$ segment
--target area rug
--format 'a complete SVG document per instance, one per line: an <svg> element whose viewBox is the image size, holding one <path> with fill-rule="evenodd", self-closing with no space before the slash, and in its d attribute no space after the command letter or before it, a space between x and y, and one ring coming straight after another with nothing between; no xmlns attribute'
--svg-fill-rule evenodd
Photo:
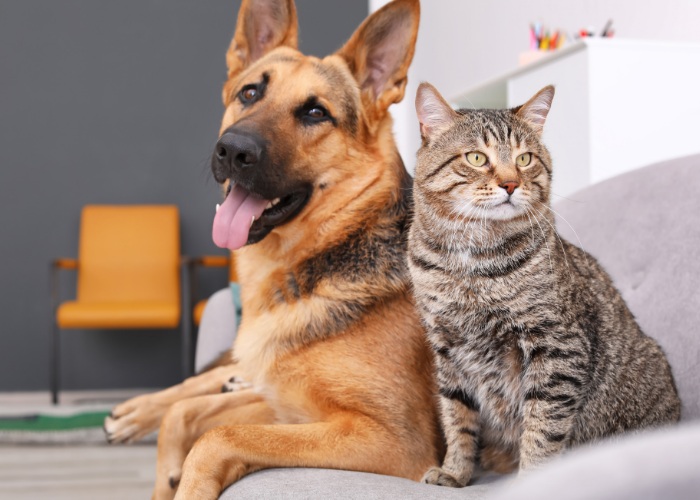
<svg viewBox="0 0 700 500"><path fill-rule="evenodd" d="M63 409L58 412L48 411L44 412L18 415L0 415L0 445L30 444L43 445L51 444L62 445L98 445L107 444L103 428L104 419L109 414L109 410L94 410L86 411L78 408L71 413ZM147 437L146 442L155 442L155 435Z"/></svg>

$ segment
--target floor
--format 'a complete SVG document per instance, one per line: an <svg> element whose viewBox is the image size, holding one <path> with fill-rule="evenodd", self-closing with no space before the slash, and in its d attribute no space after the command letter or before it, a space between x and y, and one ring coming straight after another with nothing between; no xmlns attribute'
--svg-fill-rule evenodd
<svg viewBox="0 0 700 500"><path fill-rule="evenodd" d="M80 446L0 446L0 500L84 500L91 499L138 500L150 498L155 477L156 446L152 444L113 446L106 445ZM40 412L49 409L60 412L73 410L77 407L81 409L94 409L109 408L118 402L148 390L126 391L70 392L63 393L60 407L52 407L48 393L0 393L0 415Z"/></svg>

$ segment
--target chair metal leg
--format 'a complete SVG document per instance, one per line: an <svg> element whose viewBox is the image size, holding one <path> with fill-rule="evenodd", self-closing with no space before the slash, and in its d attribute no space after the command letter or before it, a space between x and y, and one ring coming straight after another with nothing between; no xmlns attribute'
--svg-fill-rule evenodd
<svg viewBox="0 0 700 500"><path fill-rule="evenodd" d="M50 320L51 324L50 329L49 347L50 365L50 387L53 405L57 405L59 401L60 354L59 333L56 316L58 300L58 269L52 262L50 273Z"/></svg>
<svg viewBox="0 0 700 500"><path fill-rule="evenodd" d="M50 346L51 350L51 366L50 370L51 374L50 386L52 395L52 404L56 406L59 402L60 363L59 329L58 328L55 321L55 314L52 322Z"/></svg>
<svg viewBox="0 0 700 500"><path fill-rule="evenodd" d="M182 332L182 359L183 377L184 379L189 378L192 374L191 362L192 354L191 328L183 316L181 328Z"/></svg>
<svg viewBox="0 0 700 500"><path fill-rule="evenodd" d="M182 290L181 332L182 336L182 361L183 375L184 379L189 378L193 373L192 331L192 295L190 286L191 264L188 260L184 260L181 270L182 278L181 282Z"/></svg>

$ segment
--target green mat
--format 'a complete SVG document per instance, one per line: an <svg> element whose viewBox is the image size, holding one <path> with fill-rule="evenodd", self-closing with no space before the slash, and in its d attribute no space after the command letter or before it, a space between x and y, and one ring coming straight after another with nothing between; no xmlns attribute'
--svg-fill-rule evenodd
<svg viewBox="0 0 700 500"><path fill-rule="evenodd" d="M83 444L106 444L105 436L102 428L105 417L110 413L105 411L79 411L69 414L55 414L45 413L21 415L8 415L0 416L0 444L35 444L39 445L48 444L78 445Z"/></svg>
<svg viewBox="0 0 700 500"><path fill-rule="evenodd" d="M100 411L98 412L89 412L81 413L65 416L59 416L40 414L20 416L0 416L0 431L30 431L34 432L63 431L90 428L102 428L105 417L109 415L109 411Z"/></svg>

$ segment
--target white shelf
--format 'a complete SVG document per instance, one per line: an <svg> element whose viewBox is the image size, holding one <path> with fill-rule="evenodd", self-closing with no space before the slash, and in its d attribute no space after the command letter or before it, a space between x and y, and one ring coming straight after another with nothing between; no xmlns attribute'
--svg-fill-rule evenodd
<svg viewBox="0 0 700 500"><path fill-rule="evenodd" d="M654 162L700 152L700 44L691 44L592 38L577 42L535 62L478 85L453 99L453 104L462 108L509 108L523 103L548 83L556 85L556 93L552 109L545 126L544 139L552 154L554 165L553 193L565 196L587 185Z"/></svg>

